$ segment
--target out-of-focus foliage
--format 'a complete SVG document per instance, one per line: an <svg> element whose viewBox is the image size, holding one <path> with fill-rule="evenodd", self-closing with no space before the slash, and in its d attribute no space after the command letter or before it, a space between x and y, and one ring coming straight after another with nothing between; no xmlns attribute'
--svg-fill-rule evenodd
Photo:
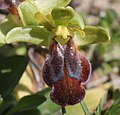
<svg viewBox="0 0 120 115"><path fill-rule="evenodd" d="M1 60L0 58L0 93L3 98L5 98L12 92L14 88L18 83L19 79L21 78L22 74L24 71L26 67L27 63L27 59L25 57L21 56L11 56L13 57L4 58L4 56Z"/></svg>

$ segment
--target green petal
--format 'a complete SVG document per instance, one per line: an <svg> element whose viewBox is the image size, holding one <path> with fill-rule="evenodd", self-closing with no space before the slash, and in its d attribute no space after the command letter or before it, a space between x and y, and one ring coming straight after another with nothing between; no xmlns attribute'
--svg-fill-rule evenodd
<svg viewBox="0 0 120 115"><path fill-rule="evenodd" d="M110 38L109 34L107 30L101 27L87 26L86 26L83 31L85 32L85 36L84 37L82 36L81 35L78 31L74 33L76 34L75 35L74 38L77 45L80 46L92 44L99 43L104 42L102 43L109 41L110 39Z"/></svg>
<svg viewBox="0 0 120 115"><path fill-rule="evenodd" d="M5 37L8 32L13 28L17 26L18 26L19 22L19 21L15 19L16 18L11 15L8 15L0 24L0 45L6 44L5 43Z"/></svg>
<svg viewBox="0 0 120 115"><path fill-rule="evenodd" d="M56 34L54 36L56 37L54 39L62 45L65 45L70 38L69 35L70 37L70 33L67 27L63 25L59 26L58 25L57 29L56 29L54 34Z"/></svg>
<svg viewBox="0 0 120 115"><path fill-rule="evenodd" d="M29 43L38 45L38 44L47 46L48 44L48 39L49 33L44 27L38 26L39 27L35 26L30 26L32 27L18 27L13 29L7 34L6 39L6 43L11 44L9 43L18 42L27 42Z"/></svg>
<svg viewBox="0 0 120 115"><path fill-rule="evenodd" d="M69 7L64 8L66 7L58 7L53 9L52 12L52 16L54 20L55 26L62 25L67 25L70 20L74 17L74 12L73 8L72 8L68 6Z"/></svg>
<svg viewBox="0 0 120 115"><path fill-rule="evenodd" d="M38 12L36 14L35 12L35 17L41 24L43 26L48 30L50 31L54 28L53 27L50 23L46 16L45 17L42 13Z"/></svg>
<svg viewBox="0 0 120 115"><path fill-rule="evenodd" d="M40 10L41 13L45 15L46 15L50 14L53 8L58 7L65 6L69 4L71 0L35 0L35 2L38 6Z"/></svg>
<svg viewBox="0 0 120 115"><path fill-rule="evenodd" d="M74 11L74 16L72 20L69 22L69 26L71 27L75 27L83 30L84 28L84 22L80 14L79 14L75 12Z"/></svg>
<svg viewBox="0 0 120 115"><path fill-rule="evenodd" d="M28 25L38 25L38 23L39 23L35 17L34 18L35 13L39 12L39 8L37 6L34 1L30 0L27 0L23 2L18 6L18 12L22 22L25 26Z"/></svg>

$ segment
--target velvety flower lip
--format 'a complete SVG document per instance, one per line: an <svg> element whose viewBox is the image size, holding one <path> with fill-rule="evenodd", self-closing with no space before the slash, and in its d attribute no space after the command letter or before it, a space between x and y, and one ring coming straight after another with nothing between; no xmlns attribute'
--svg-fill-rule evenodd
<svg viewBox="0 0 120 115"><path fill-rule="evenodd" d="M50 96L53 101L54 102L58 104L59 105L65 106L68 105L73 105L79 103L82 99L83 101L83 99L85 95L85 91L84 87L79 84L78 80L70 77L67 77L66 79L65 75L61 80L57 81L52 88L52 92L51 92Z"/></svg>
<svg viewBox="0 0 120 115"><path fill-rule="evenodd" d="M65 48L65 54L64 55L65 59L66 67L68 71L68 76L74 78L78 79L79 81L80 79L81 74L80 76L81 71L80 73L81 69L81 64L79 58L79 53L75 51L77 50L75 48L71 46L72 45L68 43L70 42L70 43L73 41L69 41Z"/></svg>
<svg viewBox="0 0 120 115"><path fill-rule="evenodd" d="M92 72L90 61L83 56L79 55L79 57L81 61L81 67L82 67L81 71L82 69L81 74L81 79L80 80L82 84L86 84L89 80L91 75L91 70Z"/></svg>
<svg viewBox="0 0 120 115"><path fill-rule="evenodd" d="M73 39L70 39L65 46L61 46L58 42L54 41L51 45L49 49L50 49L50 57L47 58L43 67L43 78L47 84L48 86L52 87L52 91L50 95L50 96L53 101L54 102L62 106L71 105L73 105L80 102L84 97L85 95L85 90L83 86L80 84L85 84L88 80L91 73L91 66L89 61L83 56L82 57L78 50L76 45L74 43Z"/></svg>
<svg viewBox="0 0 120 115"><path fill-rule="evenodd" d="M58 80L59 80L63 77L64 73L63 69L64 67L64 56L63 49L61 49L58 43L55 42L50 46L50 50L51 56L46 59L43 69L43 78L48 86L52 87L52 84Z"/></svg>

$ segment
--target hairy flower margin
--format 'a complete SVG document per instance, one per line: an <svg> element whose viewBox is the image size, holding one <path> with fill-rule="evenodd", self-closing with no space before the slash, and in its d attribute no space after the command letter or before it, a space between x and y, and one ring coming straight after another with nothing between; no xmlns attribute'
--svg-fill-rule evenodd
<svg viewBox="0 0 120 115"><path fill-rule="evenodd" d="M80 54L73 40L73 38L70 38L66 45L63 46L59 43L55 41L52 42L49 49L50 49L50 57L47 58L43 67L43 78L45 82L46 82L48 86L52 87L52 91L50 95L51 99L56 103L59 105L64 106L69 105L73 105L80 102L84 98L85 94L85 88L81 85L84 84L88 81L88 80L91 74L91 65L89 61L83 56Z"/></svg>

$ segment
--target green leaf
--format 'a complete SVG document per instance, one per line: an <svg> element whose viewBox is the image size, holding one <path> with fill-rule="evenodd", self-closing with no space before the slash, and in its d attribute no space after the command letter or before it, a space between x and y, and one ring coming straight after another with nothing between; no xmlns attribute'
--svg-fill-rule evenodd
<svg viewBox="0 0 120 115"><path fill-rule="evenodd" d="M109 32L108 34L107 30L101 27L87 26L86 26L83 31L85 32L85 36L83 37L80 35L82 34L77 31L76 30L74 38L77 45L80 46L92 44L98 43L102 43L103 41L103 43L109 41L110 39Z"/></svg>
<svg viewBox="0 0 120 115"><path fill-rule="evenodd" d="M51 13L54 20L54 24L55 26L62 25L67 25L70 20L74 17L74 12L73 8L72 8L68 6L69 7L64 8L66 7L57 7L52 10L52 13Z"/></svg>
<svg viewBox="0 0 120 115"><path fill-rule="evenodd" d="M113 34L111 40L111 44L113 44L113 45L119 42L120 42L120 29L118 30L114 33Z"/></svg>
<svg viewBox="0 0 120 115"><path fill-rule="evenodd" d="M113 21L117 18L117 12L115 10L111 9L108 9L104 12L106 13L105 16L106 20L109 26L110 25L114 22Z"/></svg>
<svg viewBox="0 0 120 115"><path fill-rule="evenodd" d="M101 55L104 55L106 46L102 44L98 44L95 49L96 52Z"/></svg>
<svg viewBox="0 0 120 115"><path fill-rule="evenodd" d="M38 107L39 111L40 111L41 115L50 115L55 112L59 110L61 107L53 102L52 101L50 98L50 94L51 90L50 88L47 88L43 90L38 93L39 94L43 95L47 98L46 102L45 102Z"/></svg>
<svg viewBox="0 0 120 115"><path fill-rule="evenodd" d="M11 15L9 15L1 22L0 23L0 45L5 44L5 37L8 32L13 28L17 26L18 26L19 23L20 22L14 19L16 18Z"/></svg>
<svg viewBox="0 0 120 115"><path fill-rule="evenodd" d="M112 71L112 66L108 63L103 62L102 65L101 65L104 71L109 74L112 74L113 70Z"/></svg>
<svg viewBox="0 0 120 115"><path fill-rule="evenodd" d="M32 109L30 110L23 111L21 112L17 112L11 115L41 115L38 109Z"/></svg>
<svg viewBox="0 0 120 115"><path fill-rule="evenodd" d="M49 32L43 27L37 26L39 27L35 26L31 26L29 27L18 27L13 29L7 34L6 39L6 43L11 44L9 43L18 42L27 42L29 43L38 45L38 44L46 46L49 44L48 41Z"/></svg>
<svg viewBox="0 0 120 115"><path fill-rule="evenodd" d="M31 0L27 0L23 2L18 6L18 12L20 17L23 24L23 25L27 26L25 25L38 25L39 21L38 23L38 20L34 17L35 13L39 12L39 8L37 6L34 2L34 1Z"/></svg>
<svg viewBox="0 0 120 115"><path fill-rule="evenodd" d="M120 113L120 98L118 99L112 104L110 108L108 108L104 115L119 115Z"/></svg>
<svg viewBox="0 0 120 115"><path fill-rule="evenodd" d="M1 95L0 96L0 107L3 101L3 99Z"/></svg>
<svg viewBox="0 0 120 115"><path fill-rule="evenodd" d="M53 8L58 7L65 6L69 4L71 0L35 0L35 2L38 6L40 10L41 13L45 15L46 15L50 14Z"/></svg>
<svg viewBox="0 0 120 115"><path fill-rule="evenodd" d="M100 14L102 14L100 18L100 23L99 21L100 25L102 25L106 27L110 27L113 23L116 18L117 18L117 14L115 10L111 9L109 9L105 10L105 11Z"/></svg>
<svg viewBox="0 0 120 115"><path fill-rule="evenodd" d="M80 104L83 110L85 115L90 115L90 114L89 110L87 106L84 102L83 100L81 103L80 101Z"/></svg>
<svg viewBox="0 0 120 115"><path fill-rule="evenodd" d="M37 94L33 94L35 95L26 96L19 100L18 104L7 113L6 115L10 115L17 112L29 110L34 109L41 104L46 101L46 98L44 96Z"/></svg>
<svg viewBox="0 0 120 115"><path fill-rule="evenodd" d="M120 98L120 90L118 89L116 89L113 94L113 99L116 100Z"/></svg>
<svg viewBox="0 0 120 115"><path fill-rule="evenodd" d="M106 100L107 96L105 95L100 101L100 102L95 112L95 115L101 115L102 107Z"/></svg>
<svg viewBox="0 0 120 115"><path fill-rule="evenodd" d="M54 112L56 113L52 113L51 115L58 115L58 112Z"/></svg>
<svg viewBox="0 0 120 115"><path fill-rule="evenodd" d="M4 99L0 105L0 115L4 115L2 114L5 113L9 110L14 106L15 106L17 102L15 98L11 95L9 96L8 96Z"/></svg>
<svg viewBox="0 0 120 115"><path fill-rule="evenodd" d="M81 16L81 15L76 12L74 12L74 16L72 20L70 20L69 25L69 27L73 27L74 29L74 27L80 29L82 29L83 31L84 27L84 22Z"/></svg>
<svg viewBox="0 0 120 115"><path fill-rule="evenodd" d="M13 56L11 57L0 59L0 93L2 96L4 98L10 94L18 83L20 78L21 78L22 75L26 67L27 63L27 59L23 56Z"/></svg>

